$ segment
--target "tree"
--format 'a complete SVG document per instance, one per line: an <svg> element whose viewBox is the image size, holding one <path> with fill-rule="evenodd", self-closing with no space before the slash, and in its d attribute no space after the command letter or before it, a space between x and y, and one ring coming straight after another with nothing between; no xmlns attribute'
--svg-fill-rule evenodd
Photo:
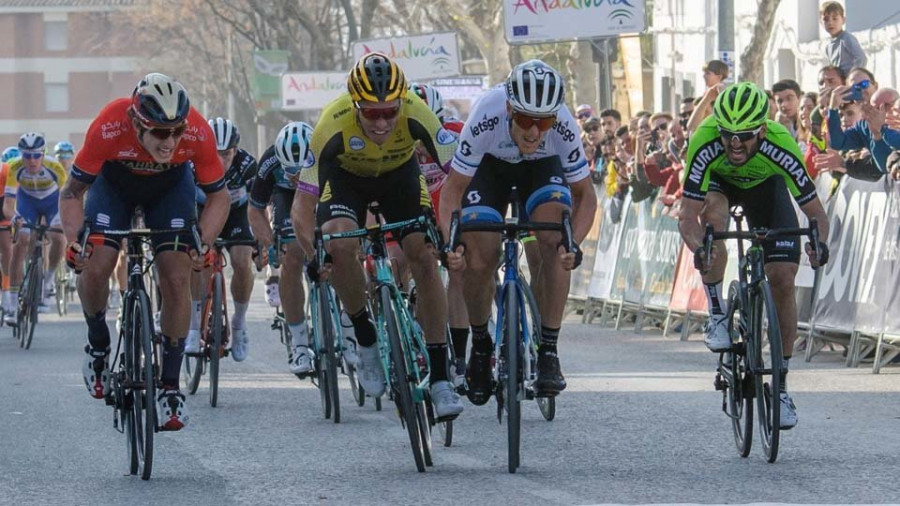
<svg viewBox="0 0 900 506"><path fill-rule="evenodd" d="M740 58L740 81L750 81L761 85L763 74L763 61L765 54L774 25L775 15L780 4L781 0L757 0L758 8L758 18L749 44L744 50Z"/></svg>

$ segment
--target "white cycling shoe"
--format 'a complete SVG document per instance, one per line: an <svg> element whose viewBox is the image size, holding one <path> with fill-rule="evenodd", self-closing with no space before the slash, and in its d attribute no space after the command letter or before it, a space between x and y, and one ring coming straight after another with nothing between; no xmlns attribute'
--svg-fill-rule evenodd
<svg viewBox="0 0 900 506"><path fill-rule="evenodd" d="M710 316L706 333L705 343L710 351L718 353L727 351L732 348L732 340L727 325L727 317L724 315L718 315L714 314Z"/></svg>
<svg viewBox="0 0 900 506"><path fill-rule="evenodd" d="M311 351L308 346L300 345L294 347L290 363L290 372L296 375L305 375L310 374L313 370L313 356Z"/></svg>
<svg viewBox="0 0 900 506"><path fill-rule="evenodd" d="M233 359L237 362L245 360L248 354L249 340L246 329L242 329L232 328L232 339L231 354Z"/></svg>
<svg viewBox="0 0 900 506"><path fill-rule="evenodd" d="M201 331L192 329L189 331L185 341L185 353L199 353L200 339L200 335Z"/></svg>
<svg viewBox="0 0 900 506"><path fill-rule="evenodd" d="M272 307L279 307L281 304L280 298L279 283L279 277L274 277L267 280L266 285L266 289L265 296L267 304Z"/></svg>
<svg viewBox="0 0 900 506"><path fill-rule="evenodd" d="M779 396L781 405L780 408L780 428L783 430L789 430L798 424L798 418L795 405L789 394L785 392L781 392Z"/></svg>
<svg viewBox="0 0 900 506"><path fill-rule="evenodd" d="M378 397L384 394L385 390L385 379L379 352L376 344L368 347L360 346L357 349L358 360L357 365L357 378L368 396L373 397Z"/></svg>
<svg viewBox="0 0 900 506"><path fill-rule="evenodd" d="M439 421L446 421L454 419L464 410L464 408L459 396L455 391L454 386L448 381L439 381L431 386L431 394L434 410L434 416Z"/></svg>

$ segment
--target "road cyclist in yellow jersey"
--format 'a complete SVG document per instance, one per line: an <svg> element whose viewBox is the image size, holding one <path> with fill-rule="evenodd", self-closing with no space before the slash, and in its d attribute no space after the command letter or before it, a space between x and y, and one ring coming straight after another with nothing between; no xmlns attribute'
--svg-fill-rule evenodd
<svg viewBox="0 0 900 506"><path fill-rule="evenodd" d="M21 136L18 146L22 156L10 161L6 183L5 196L3 207L4 215L14 216L13 222L33 226L38 225L42 216L48 226L60 227L60 219L58 210L59 192L66 179L65 169L55 158L45 155L46 143L43 135L36 132L30 132ZM15 294L22 281L24 260L27 255L30 233L28 227L18 227L10 265L10 291ZM46 299L53 296L55 272L62 258L65 246L64 237L58 232L48 233L51 243L49 259L49 267L44 277L42 312L46 311L47 306ZM15 322L15 308L10 306L11 311L6 314L6 323Z"/></svg>
<svg viewBox="0 0 900 506"><path fill-rule="evenodd" d="M355 64L348 76L348 92L326 106L314 130L311 143L314 166L300 174L302 182L318 186L318 194L299 187L292 211L292 219L302 248L312 258L314 229L317 224L325 235L355 230L365 225L367 206L376 200L386 221L396 222L419 218L432 203L415 156L415 143L420 140L433 158L443 165L449 162L456 148L455 136L443 128L438 118L420 98L407 90L407 80L398 65L381 53L368 53ZM463 406L448 377L447 327L448 321L446 294L440 279L433 249L427 243L421 229L407 228L397 234L417 286L419 307L426 308L418 316L423 329L431 366L431 393L436 419L453 419L463 411ZM330 280L350 318L358 345L358 378L368 395L378 397L385 392L385 379L374 324L366 304L365 274L359 260L359 240L341 239L327 242L327 252L333 258Z"/></svg>

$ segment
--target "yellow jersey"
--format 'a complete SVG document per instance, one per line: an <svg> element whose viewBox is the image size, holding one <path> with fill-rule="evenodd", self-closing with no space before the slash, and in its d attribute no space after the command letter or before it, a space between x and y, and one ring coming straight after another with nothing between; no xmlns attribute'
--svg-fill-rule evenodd
<svg viewBox="0 0 900 506"><path fill-rule="evenodd" d="M41 199L51 196L61 189L66 180L66 171L62 164L52 157L45 155L42 160L42 165L36 172L32 172L27 169L23 158L19 157L9 161L4 195L15 198L20 191L34 198Z"/></svg>

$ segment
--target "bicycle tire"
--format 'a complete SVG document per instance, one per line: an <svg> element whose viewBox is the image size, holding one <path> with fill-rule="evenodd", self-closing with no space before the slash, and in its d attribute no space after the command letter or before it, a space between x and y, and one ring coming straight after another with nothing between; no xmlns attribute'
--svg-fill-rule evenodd
<svg viewBox="0 0 900 506"><path fill-rule="evenodd" d="M55 288L55 299L57 311L60 317L64 316L67 312L65 292L65 267L56 269L54 282Z"/></svg>
<svg viewBox="0 0 900 506"><path fill-rule="evenodd" d="M444 447L451 447L453 440L453 421L452 420L444 422L441 422L437 424L442 443Z"/></svg>
<svg viewBox="0 0 900 506"><path fill-rule="evenodd" d="M349 381L352 395L358 407L363 407L365 403L365 391L361 384L359 384L355 371L355 366L348 363L345 358L346 375L347 374Z"/></svg>
<svg viewBox="0 0 900 506"><path fill-rule="evenodd" d="M126 437L126 449L128 453L129 475L136 475L139 471L139 465L137 443L138 437L135 428L135 413L133 407L133 397L130 393L126 394L125 388L120 380L127 378L134 372L134 363L133 340L122 336L132 336L131 306L130 297L126 295L122 302L123 311L122 328L120 334L120 345L123 351L119 356L119 368L111 377L111 387L116 403L116 409L120 410L124 430Z"/></svg>
<svg viewBox="0 0 900 506"><path fill-rule="evenodd" d="M731 366L727 368L731 376L726 385L726 394L728 414L732 422L733 435L737 451L742 458L746 458L751 451L753 435L753 408L754 404L750 377L747 373L748 358L747 351L747 340L740 327L740 320L743 310L741 298L739 281L734 281L729 285L728 296L728 309L727 316L728 330L734 343Z"/></svg>
<svg viewBox="0 0 900 506"><path fill-rule="evenodd" d="M518 295L513 286L509 284L504 298L503 331L503 337L507 374L504 394L507 413L508 451L508 473L515 473L520 464L521 412L521 405L518 397L519 381L519 344L519 314Z"/></svg>
<svg viewBox="0 0 900 506"><path fill-rule="evenodd" d="M540 411L543 417L547 421L553 421L555 417L556 411L556 397L535 397Z"/></svg>
<svg viewBox="0 0 900 506"><path fill-rule="evenodd" d="M415 406L413 402L412 387L408 370L408 357L401 341L399 326L393 304L390 287L384 286L379 289L381 309L385 322L390 345L391 361L391 386L397 390L395 399L401 418L407 430L417 470L425 473L426 467L420 432L418 428L418 419Z"/></svg>
<svg viewBox="0 0 900 506"><path fill-rule="evenodd" d="M770 286L766 280L761 280L757 288L757 293L753 300L753 318L751 324L754 328L754 345L755 363L754 378L757 409L757 417L764 454L768 462L774 463L777 458L780 438L780 372L783 366L781 334L774 300ZM763 317L767 320L768 325L763 325ZM763 350L767 344L769 348L768 353ZM759 374L766 370L769 374Z"/></svg>
<svg viewBox="0 0 900 506"><path fill-rule="evenodd" d="M211 300L206 300L210 311L205 313L208 317L210 323L208 327L210 334L208 338L209 390L209 401L211 407L217 407L219 380L220 360L224 329L224 279L221 272L215 272L213 276L213 292Z"/></svg>
<svg viewBox="0 0 900 506"><path fill-rule="evenodd" d="M321 282L318 287L319 291L318 304L322 319L322 326L324 342L324 372L327 379L325 394L330 400L332 413L332 420L336 423L340 423L341 417L340 412L337 365L338 359L335 347L336 328L332 308L330 288L327 283Z"/></svg>
<svg viewBox="0 0 900 506"><path fill-rule="evenodd" d="M321 293L317 290L310 290L309 313L313 318L312 341L309 345L313 355L313 368L311 379L313 383L318 389L323 414L325 419L331 419L332 413L332 404L329 392L329 379L326 372L324 345L325 319L320 302Z"/></svg>
<svg viewBox="0 0 900 506"><path fill-rule="evenodd" d="M132 299L131 320L131 335L126 337L126 352L131 354L131 371L126 370L126 378L130 378L133 384L130 390L131 400L132 427L139 474L143 480L148 480L152 474L153 452L153 443L156 426L156 392L151 325L149 318L149 301L145 294L139 293Z"/></svg>
<svg viewBox="0 0 900 506"><path fill-rule="evenodd" d="M33 261L29 272L26 293L27 304L20 309L20 318L25 327L20 327L20 334L22 341L21 346L26 350L30 348L33 339L34 331L38 318L38 307L42 293L42 267L40 262ZM36 255L42 254L41 248L35 248Z"/></svg>
<svg viewBox="0 0 900 506"><path fill-rule="evenodd" d="M378 412L382 411L382 397L380 396L375 398L375 408Z"/></svg>
<svg viewBox="0 0 900 506"><path fill-rule="evenodd" d="M434 418L433 411L430 400L424 400L416 403L417 426L419 430L425 464L428 467L433 467L433 462L432 451L431 422Z"/></svg>

